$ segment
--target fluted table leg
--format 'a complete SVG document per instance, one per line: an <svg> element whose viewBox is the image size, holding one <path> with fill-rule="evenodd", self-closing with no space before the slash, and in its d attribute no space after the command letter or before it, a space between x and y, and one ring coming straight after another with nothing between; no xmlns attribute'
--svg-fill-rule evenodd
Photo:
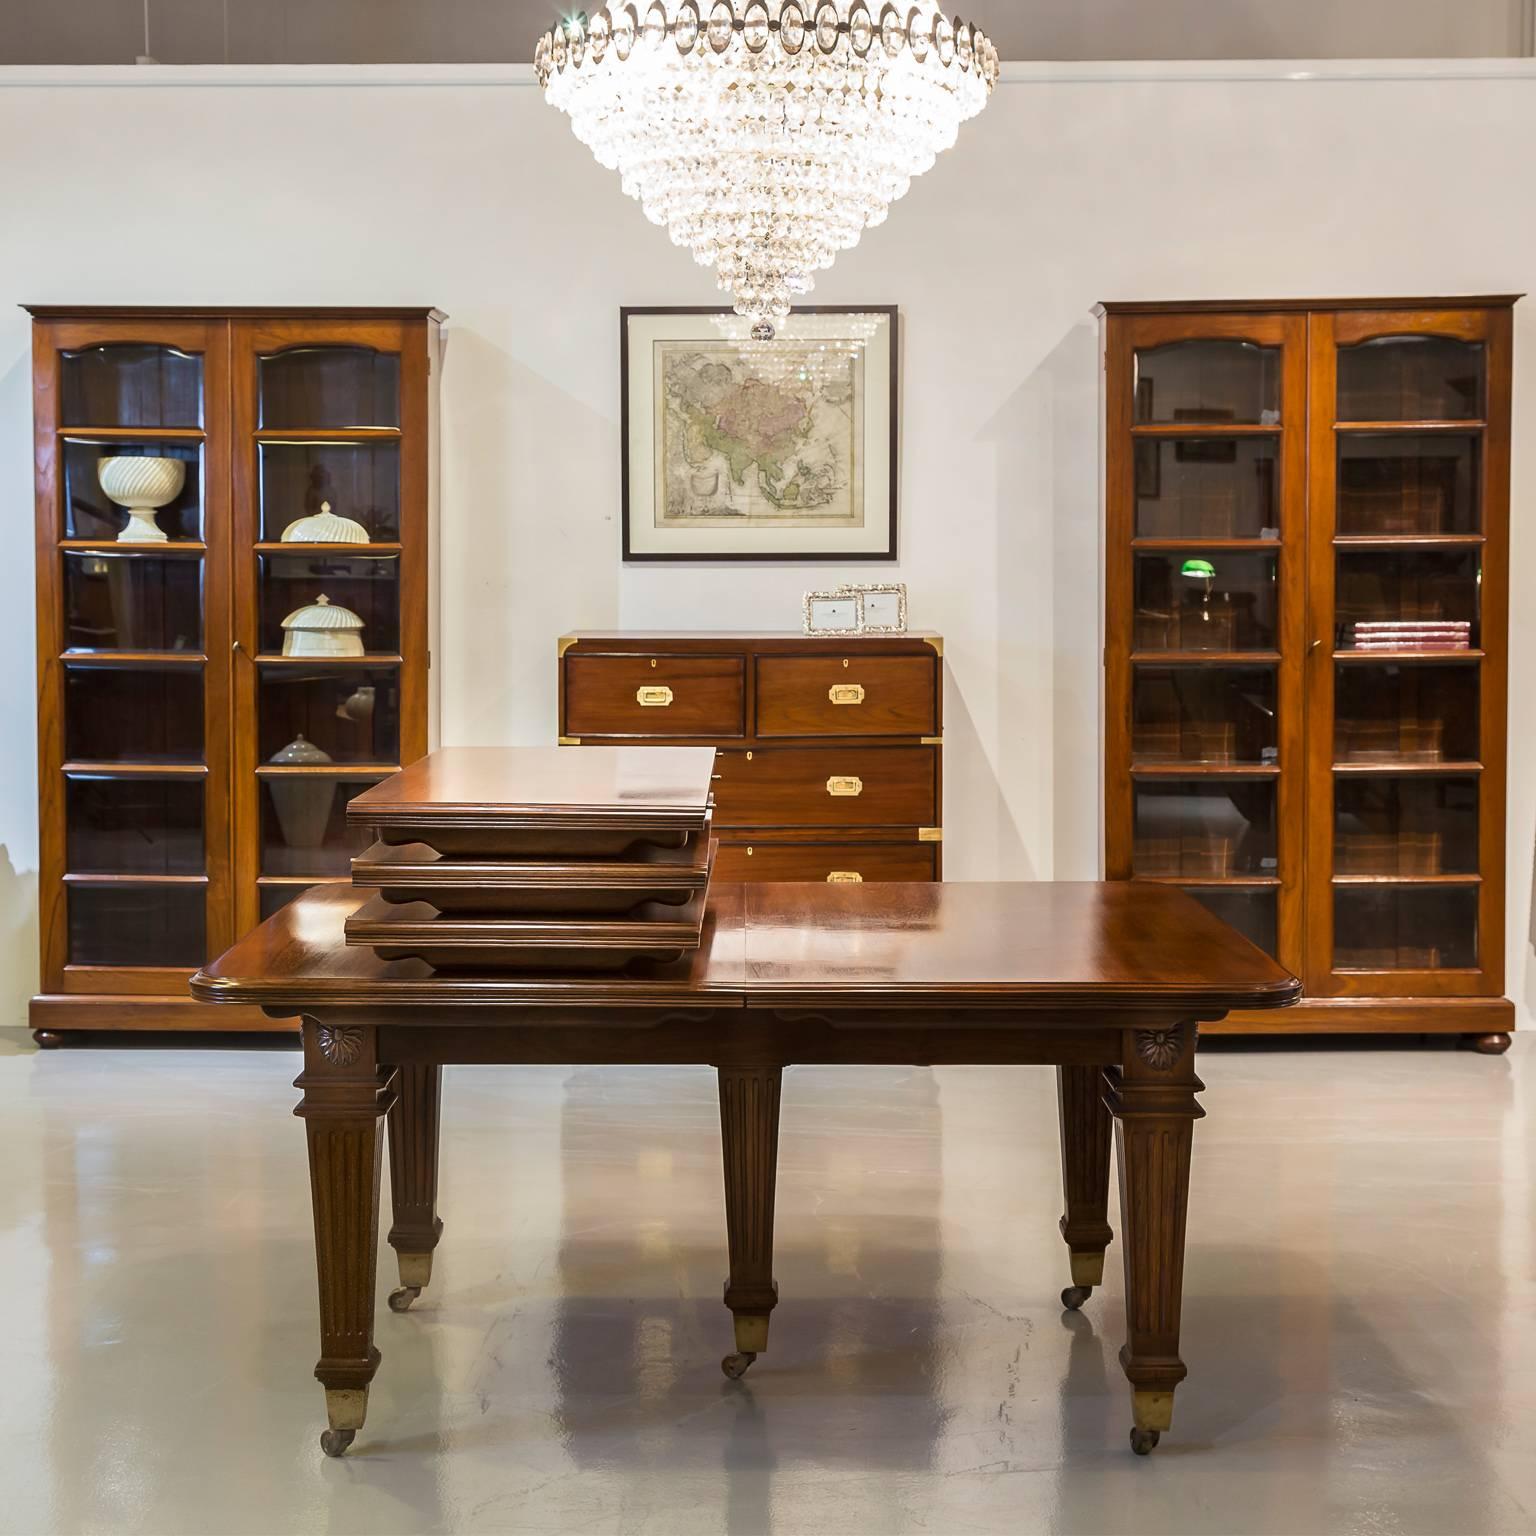
<svg viewBox="0 0 1536 1536"><path fill-rule="evenodd" d="M431 1281L433 1254L444 1229L436 1211L442 1066L434 1064L411 1064L398 1069L395 1082L396 1098L388 1117L393 1218L387 1241L396 1251L401 1286L389 1295L390 1310L403 1313Z"/></svg>
<svg viewBox="0 0 1536 1536"><path fill-rule="evenodd" d="M777 1304L778 1294L772 1271L775 1187L782 1067L721 1067L718 1072L730 1269L723 1300L733 1314L736 1352L726 1357L721 1365L727 1376L738 1379L767 1346L770 1313Z"/></svg>
<svg viewBox="0 0 1536 1536"><path fill-rule="evenodd" d="M314 1372L325 1388L329 1426L320 1439L326 1455L342 1456L365 1421L369 1386L381 1359L373 1341L383 1124L392 1100L391 1071L377 1062L375 1031L371 1028L323 1023L306 1016L302 1023L304 1070L294 1085L304 1094L294 1113L305 1120L314 1213L322 1354Z"/></svg>
<svg viewBox="0 0 1536 1536"><path fill-rule="evenodd" d="M1098 1067L1066 1066L1057 1068L1064 1206L1059 1228L1069 1250L1072 1284L1061 1294L1064 1307L1077 1311L1102 1281L1106 1248L1114 1236L1107 1219L1112 1119L1103 1102L1103 1070Z"/></svg>

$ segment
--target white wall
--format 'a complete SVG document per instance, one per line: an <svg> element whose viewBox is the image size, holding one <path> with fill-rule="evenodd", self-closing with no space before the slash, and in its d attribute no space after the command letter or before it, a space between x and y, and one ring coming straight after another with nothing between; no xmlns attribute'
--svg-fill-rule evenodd
<svg viewBox="0 0 1536 1536"><path fill-rule="evenodd" d="M1091 307L1098 299L1498 292L1536 288L1536 202L1528 159L1536 134L1536 76L1507 65L1433 78L1232 79L1223 69L1038 71L1017 77L883 226L817 287L823 303L899 303L906 323L902 551L914 623L947 634L947 869L953 878L1091 877L1098 867L1097 350ZM889 567L622 567L618 559L618 306L713 302L712 279L650 226L532 89L481 73L392 70L389 83L189 84L28 88L24 71L0 72L0 298L3 302L437 304L451 314L443 407L442 639L437 661L446 741L539 744L554 735L555 636L573 627L794 627L805 587ZM12 557L0 563L0 700L0 1022L14 1022L35 980L35 817L28 320L20 310L0 307L0 504ZM1510 902L1510 995L1534 999L1529 916L1536 795L1536 702L1532 696L1536 543L1525 508L1536 485L1535 304L1517 310Z"/></svg>

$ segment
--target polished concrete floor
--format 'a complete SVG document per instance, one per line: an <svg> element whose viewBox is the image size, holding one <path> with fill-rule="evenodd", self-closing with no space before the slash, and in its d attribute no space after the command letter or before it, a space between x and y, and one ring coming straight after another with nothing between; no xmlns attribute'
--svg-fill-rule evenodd
<svg viewBox="0 0 1536 1536"><path fill-rule="evenodd" d="M445 1083L444 1241L433 1286L408 1316L379 1311L380 1368L366 1428L345 1461L323 1459L307 1185L288 1053L89 1050L0 1054L0 1532L611 1532L634 1536L1196 1532L1464 1536L1536 1531L1536 1231L1532 1218L1536 1040L1521 1038L1503 1060L1446 1051L1207 1052L1208 1118L1198 1126L1185 1321L1187 1380L1163 1446L1146 1461L1130 1455L1118 1275L1077 1315L1064 1315L1053 1078L1046 1070L796 1070L785 1086L773 1346L741 1385L724 1381L723 1218L713 1077L704 1070L455 1069Z"/></svg>

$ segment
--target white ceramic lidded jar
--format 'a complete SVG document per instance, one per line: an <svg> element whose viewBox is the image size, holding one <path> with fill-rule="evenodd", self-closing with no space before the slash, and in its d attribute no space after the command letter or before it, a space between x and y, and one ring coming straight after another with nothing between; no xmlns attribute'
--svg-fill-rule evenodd
<svg viewBox="0 0 1536 1536"><path fill-rule="evenodd" d="M296 610L283 619L284 640L282 655L287 656L325 656L360 657L365 654L361 633L363 621L349 609L331 603L326 595L320 594L312 604Z"/></svg>
<svg viewBox="0 0 1536 1536"><path fill-rule="evenodd" d="M283 530L280 542L336 544L368 543L370 538L367 529L356 521L333 512L330 502L324 501L319 512L300 518Z"/></svg>

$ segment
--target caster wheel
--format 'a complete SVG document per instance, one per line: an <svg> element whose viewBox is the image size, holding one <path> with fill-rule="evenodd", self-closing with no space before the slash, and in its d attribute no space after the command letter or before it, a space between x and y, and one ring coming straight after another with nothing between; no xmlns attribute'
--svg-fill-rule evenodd
<svg viewBox="0 0 1536 1536"><path fill-rule="evenodd" d="M1145 1430L1133 1427L1130 1433L1130 1444L1135 1454L1139 1456L1147 1456L1160 1442L1160 1432L1156 1430Z"/></svg>
<svg viewBox="0 0 1536 1536"><path fill-rule="evenodd" d="M1090 1286L1074 1286L1063 1289L1060 1299L1063 1307L1069 1311L1078 1311L1092 1294L1094 1288Z"/></svg>
<svg viewBox="0 0 1536 1536"><path fill-rule="evenodd" d="M754 1353L744 1352L727 1355L721 1362L721 1367L724 1374L729 1380L740 1380L758 1356Z"/></svg>
<svg viewBox="0 0 1536 1536"><path fill-rule="evenodd" d="M420 1287L408 1286L403 1286L391 1292L388 1297L388 1304L391 1311L398 1313L403 1313L409 1310L414 1302L420 1295Z"/></svg>
<svg viewBox="0 0 1536 1536"><path fill-rule="evenodd" d="M320 1440L322 1449L327 1457L340 1458L354 1441L356 1431L351 1429L338 1430L328 1429L321 1433Z"/></svg>

